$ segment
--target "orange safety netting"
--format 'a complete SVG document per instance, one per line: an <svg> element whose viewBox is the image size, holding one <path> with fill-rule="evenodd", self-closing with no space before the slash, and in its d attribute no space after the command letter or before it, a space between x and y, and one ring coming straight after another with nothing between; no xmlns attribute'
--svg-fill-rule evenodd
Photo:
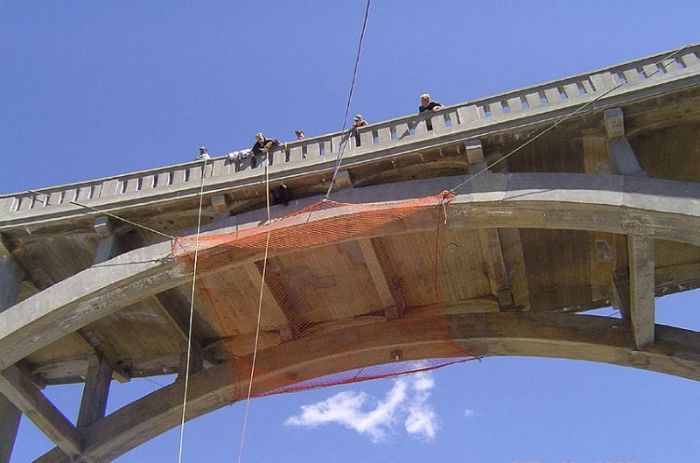
<svg viewBox="0 0 700 463"><path fill-rule="evenodd" d="M452 340L444 314L443 279L447 271L442 256L446 246L446 210L452 197L447 191L439 195L416 199L364 204L355 204L321 201L296 212L264 224L230 232L199 236L199 265L196 300L203 314L216 328L221 355L230 363L235 400L245 396L254 351L260 293L262 297L253 397L387 377L439 367L474 357ZM197 238L190 236L176 239L172 246L174 257L192 260ZM264 266L264 252L267 247L270 256Z"/></svg>

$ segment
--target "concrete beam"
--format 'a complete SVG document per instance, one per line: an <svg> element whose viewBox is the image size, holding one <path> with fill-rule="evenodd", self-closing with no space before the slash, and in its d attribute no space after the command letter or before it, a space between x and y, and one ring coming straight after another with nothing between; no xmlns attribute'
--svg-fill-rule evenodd
<svg viewBox="0 0 700 463"><path fill-rule="evenodd" d="M514 305L513 295L511 291L511 287L505 265L498 229L480 229L478 232L482 253L482 257L486 264L486 272L489 278L491 286L492 294L498 298L500 308L506 310L512 309Z"/></svg>
<svg viewBox="0 0 700 463"><path fill-rule="evenodd" d="M258 394L265 390L289 384L289 375L292 371L296 382L311 379L320 374L391 362L393 351L402 350L402 360L416 360L443 355L446 346L453 350L455 341L476 355L532 356L596 361L660 372L700 380L700 333L664 326L657 326L657 343L642 352L635 349L631 327L613 318L569 314L517 313L494 313L484 314L449 314L445 317L416 316L335 330L315 340L299 339L258 352L258 361L267 366L253 385L253 393ZM86 430L86 445L82 456L106 460L114 459L144 442L180 424L182 383L177 382L119 409ZM250 355L190 376L187 420L230 404L237 391L246 390L251 361ZM36 461L43 463L56 463L68 461L55 449ZM231 367L240 373L237 378L231 379ZM447 327L452 338L444 336Z"/></svg>
<svg viewBox="0 0 700 463"><path fill-rule="evenodd" d="M644 233L650 238L681 242L700 246L700 235L687 232L700 228L700 184L633 177L572 174L489 174L499 189L482 193L465 188L465 193L456 196L448 209L448 227L452 229L513 228L573 229L619 234ZM189 281L191 268L187 259L170 259L171 243L164 242L123 254L110 261L114 265L93 267L60 282L0 314L0 367L6 367L76 330L133 303ZM454 178L447 178L342 190L337 195L337 201L364 202L420 197L454 184ZM205 249L200 253L202 277L262 259L261 249L231 249L225 246ZM434 207L430 206L393 225L345 238L349 240L435 229ZM308 217L293 217L290 223L332 220L357 211L353 207L341 207ZM240 230L258 225L264 210L230 218L232 226ZM394 203L376 203L375 208L394 209ZM295 207L304 207L318 198L295 202ZM272 250L270 257L292 251ZM287 214L292 211L281 208L274 212ZM242 220L251 219L247 225Z"/></svg>
<svg viewBox="0 0 700 463"><path fill-rule="evenodd" d="M467 158L469 165L469 173L473 175L486 169L487 165L484 158L482 144L480 140L469 140L464 143Z"/></svg>
<svg viewBox="0 0 700 463"><path fill-rule="evenodd" d="M629 286L630 316L635 343L639 349L654 343L655 297L655 269L654 240L644 237L629 235L628 240L630 282Z"/></svg>
<svg viewBox="0 0 700 463"><path fill-rule="evenodd" d="M333 191L337 191L346 188L352 188L353 186L352 180L349 173L347 169L338 170L334 183Z"/></svg>
<svg viewBox="0 0 700 463"><path fill-rule="evenodd" d="M67 455L73 457L79 455L82 449L82 436L74 425L46 398L27 376L15 366L11 366L0 372L0 391L19 409Z"/></svg>
<svg viewBox="0 0 700 463"><path fill-rule="evenodd" d="M623 110L619 108L608 109L604 113L604 121L607 137L608 156L613 172L623 175L646 176L642 169L636 156L628 140L625 135Z"/></svg>
<svg viewBox="0 0 700 463"><path fill-rule="evenodd" d="M105 414L112 376L112 370L106 360L96 356L92 356L89 361L77 423L77 428L86 427L103 418Z"/></svg>
<svg viewBox="0 0 700 463"><path fill-rule="evenodd" d="M359 246L364 260L378 296L380 304L385 313L385 317L389 320L398 318L405 307L399 307L396 302L392 293L392 288L391 288L374 247L371 239L363 239L358 241Z"/></svg>
<svg viewBox="0 0 700 463"><path fill-rule="evenodd" d="M285 320L285 322L274 327L279 330L281 340L286 341L292 339L299 327L290 326L289 322L289 318L285 312L284 308L279 304L274 294L271 290L267 282L262 280L262 274L258 267L255 263L251 262L243 265L243 270L251 282L252 286L259 293L262 284L263 300L263 308L272 319L277 320Z"/></svg>
<svg viewBox="0 0 700 463"><path fill-rule="evenodd" d="M0 255L0 280L3 284L0 284L0 313L15 304L18 295L24 278L25 272L21 265L15 259L10 256L4 255Z"/></svg>
<svg viewBox="0 0 700 463"><path fill-rule="evenodd" d="M515 309L521 311L530 311L531 305L527 272L524 257L522 243L520 236L520 230L517 228L500 228L498 231L506 273L509 283Z"/></svg>
<svg viewBox="0 0 700 463"><path fill-rule="evenodd" d="M21 411L17 408L4 395L0 393L0 463L9 463L17 433L21 417Z"/></svg>
<svg viewBox="0 0 700 463"><path fill-rule="evenodd" d="M230 215L230 211L228 205L225 195L215 195L211 197L211 204L217 214Z"/></svg>

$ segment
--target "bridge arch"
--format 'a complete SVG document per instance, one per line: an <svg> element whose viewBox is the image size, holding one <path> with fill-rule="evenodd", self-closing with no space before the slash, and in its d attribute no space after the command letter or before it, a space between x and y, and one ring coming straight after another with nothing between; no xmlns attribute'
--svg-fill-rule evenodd
<svg viewBox="0 0 700 463"><path fill-rule="evenodd" d="M574 359L601 362L675 375L700 381L700 333L661 325L656 326L656 343L642 351L634 350L630 326L620 319L572 314L490 313L449 315L447 319L454 341L445 340L443 329L444 320L427 317L416 317L344 329L325 335L334 339L325 349L309 349L309 339L288 342L259 354L259 361L268 365L266 371L257 376L254 385L286 385L291 374L300 381L331 373L341 364L358 368L369 363L387 363L397 351L401 351L401 360L420 360L444 352L443 343L458 342L480 356L530 356ZM116 411L85 430L85 448L81 456L86 460L108 461L180 424L183 382L177 381ZM190 376L188 404L188 420L230 404L237 391L247 390L251 357L233 359L233 365L222 364ZM36 461L42 463L70 461L57 447ZM367 339L376 340L367 344Z"/></svg>

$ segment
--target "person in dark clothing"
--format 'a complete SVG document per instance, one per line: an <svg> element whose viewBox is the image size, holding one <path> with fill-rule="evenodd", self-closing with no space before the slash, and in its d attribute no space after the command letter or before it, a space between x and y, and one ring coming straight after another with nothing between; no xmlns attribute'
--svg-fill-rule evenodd
<svg viewBox="0 0 700 463"><path fill-rule="evenodd" d="M442 108L442 104L430 100L430 94L425 93L420 96L420 100L421 104L419 107L419 113L422 113L426 111L436 111Z"/></svg>
<svg viewBox="0 0 700 463"><path fill-rule="evenodd" d="M267 154L271 148L275 147L279 145L279 141L272 139L267 139L263 133L257 133L255 137L256 137L256 141L251 150L254 155Z"/></svg>
<svg viewBox="0 0 700 463"><path fill-rule="evenodd" d="M357 128L362 127L368 125L368 123L363 117L361 114L358 114L354 116L353 121L353 128Z"/></svg>

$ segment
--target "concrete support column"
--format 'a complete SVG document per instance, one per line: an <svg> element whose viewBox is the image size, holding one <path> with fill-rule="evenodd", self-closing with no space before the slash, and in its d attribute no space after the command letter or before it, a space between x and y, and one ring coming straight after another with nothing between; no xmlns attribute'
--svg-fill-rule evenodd
<svg viewBox="0 0 700 463"><path fill-rule="evenodd" d="M0 312L2 312L15 304L24 275L24 271L21 265L10 256L6 256L0 255L0 280L3 284L0 284Z"/></svg>
<svg viewBox="0 0 700 463"><path fill-rule="evenodd" d="M634 152L628 140L625 135L624 120L624 116L621 108L615 108L604 111L604 120L607 137L608 156L612 168L615 173L623 175L642 176L646 176L642 169Z"/></svg>
<svg viewBox="0 0 700 463"><path fill-rule="evenodd" d="M0 394L0 463L9 463L18 429L21 417L21 413L4 395Z"/></svg>
<svg viewBox="0 0 700 463"><path fill-rule="evenodd" d="M112 378L112 370L106 360L101 357L95 356L90 359L81 402L77 424L78 427L86 427L104 417L105 415L109 390Z"/></svg>
<svg viewBox="0 0 700 463"><path fill-rule="evenodd" d="M16 261L12 257L2 243L0 243L0 312L2 312L15 304L24 275L24 270L20 264ZM9 463L17 433L21 416L21 411L9 400L4 395L0 393L0 463Z"/></svg>

